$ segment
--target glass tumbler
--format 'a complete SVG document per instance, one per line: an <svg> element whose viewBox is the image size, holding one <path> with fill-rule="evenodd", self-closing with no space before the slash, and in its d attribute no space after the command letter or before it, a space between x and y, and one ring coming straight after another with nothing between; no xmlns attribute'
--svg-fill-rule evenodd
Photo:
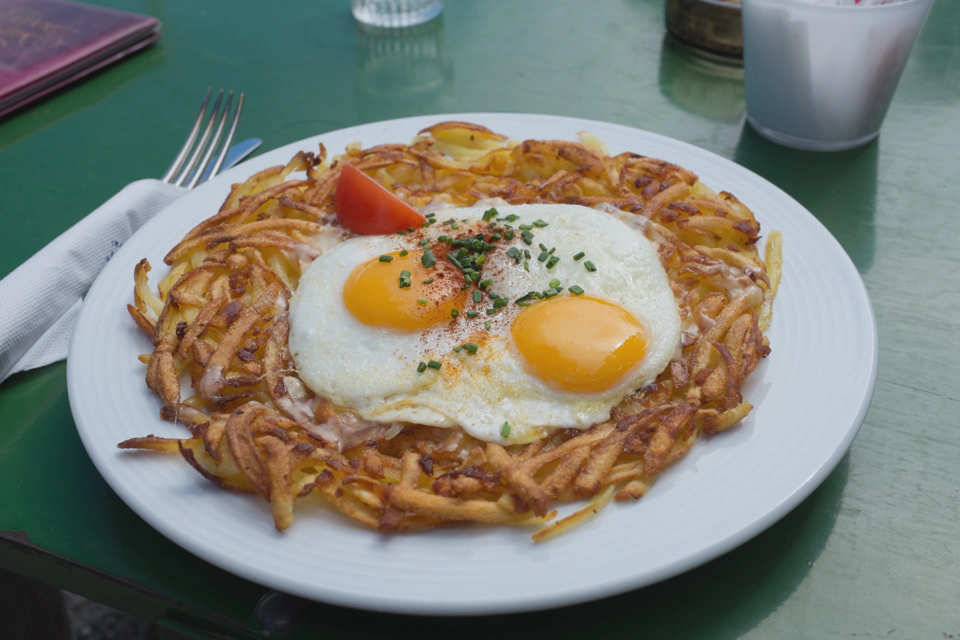
<svg viewBox="0 0 960 640"><path fill-rule="evenodd" d="M746 105L749 123L764 137L786 146L814 151L837 151L865 145L877 136L910 52L935 0L911 0L868 6L816 4L801 0L742 0Z"/></svg>
<svg viewBox="0 0 960 640"><path fill-rule="evenodd" d="M351 0L353 16L361 23L376 27L408 27L417 25L430 21L439 15L443 8L442 0Z"/></svg>

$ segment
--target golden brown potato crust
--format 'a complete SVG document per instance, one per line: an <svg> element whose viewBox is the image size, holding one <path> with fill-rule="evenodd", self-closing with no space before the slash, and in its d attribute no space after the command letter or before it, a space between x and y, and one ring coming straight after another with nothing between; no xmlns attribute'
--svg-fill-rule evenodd
<svg viewBox="0 0 960 640"><path fill-rule="evenodd" d="M286 165L263 170L234 188L217 213L195 227L164 258L171 269L155 292L148 286L146 259L136 266L132 319L153 338L154 351L144 357L147 384L163 402L161 417L185 425L191 436L175 440L151 436L124 441L119 447L180 453L192 467L224 489L258 494L271 502L276 527L282 531L292 523L295 500L317 493L347 515L370 526L390 530L423 529L461 520L515 525L546 523L533 535L536 542L548 539L595 514L608 500L640 499L665 467L683 456L701 434L715 434L738 423L752 409L739 392L744 380L770 350L764 334L780 273L780 234L771 234L765 260L756 251L760 228L752 213L730 193L715 193L682 167L632 153L610 156L599 139L584 133L582 142L530 140L516 142L473 123L444 122L424 130L411 144L386 144L363 150L354 144L330 163L322 144L318 154L300 152ZM381 430L357 442L337 443L347 417L301 384L288 350L287 304L303 270L317 254L316 237L334 241L351 235L338 225L333 207L337 177L346 163L358 167L413 206L467 206L497 197L511 204L566 203L628 212L657 246L684 320L683 353L650 387L637 391L614 410L611 419L586 431L562 430L531 444L508 447L477 441L460 431L408 425L388 439ZM553 503L588 498L588 504L575 514L551 524ZM190 390L183 394L181 375L190 374ZM305 179L288 179L294 172L306 172Z"/></svg>

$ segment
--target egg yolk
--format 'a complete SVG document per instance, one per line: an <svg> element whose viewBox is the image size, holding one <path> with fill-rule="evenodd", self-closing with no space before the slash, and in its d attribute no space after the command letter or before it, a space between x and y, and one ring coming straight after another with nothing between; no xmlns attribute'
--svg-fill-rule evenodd
<svg viewBox="0 0 960 640"><path fill-rule="evenodd" d="M422 330L451 319L453 309L463 310L466 303L466 292L461 290L453 266L442 260L431 268L423 267L421 260L423 251L411 251L404 257L398 252L387 254L393 259L387 263L376 258L357 266L345 282L343 297L346 308L359 320L368 325L407 331ZM409 272L409 286L400 286L404 270Z"/></svg>
<svg viewBox="0 0 960 640"><path fill-rule="evenodd" d="M586 296L562 296L539 302L523 310L515 319L511 329L513 338L530 372L550 386L565 391L582 393L601 392L613 386L644 357L647 343L643 327L633 315L619 306L603 300Z"/></svg>

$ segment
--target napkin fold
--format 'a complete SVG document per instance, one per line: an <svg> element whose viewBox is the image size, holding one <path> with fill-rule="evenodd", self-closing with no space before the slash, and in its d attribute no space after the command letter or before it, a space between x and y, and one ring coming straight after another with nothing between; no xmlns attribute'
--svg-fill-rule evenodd
<svg viewBox="0 0 960 640"><path fill-rule="evenodd" d="M121 245L149 219L186 193L186 189L151 179L145 179L131 183L110 199L61 235L0 281L0 382L15 373L49 364L66 358L72 331L84 296L103 267Z"/></svg>

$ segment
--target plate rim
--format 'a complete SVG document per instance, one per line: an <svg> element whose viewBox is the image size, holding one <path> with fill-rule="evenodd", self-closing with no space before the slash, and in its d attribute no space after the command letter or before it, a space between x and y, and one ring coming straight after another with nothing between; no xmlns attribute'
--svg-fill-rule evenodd
<svg viewBox="0 0 960 640"><path fill-rule="evenodd" d="M699 154L724 169L748 174L807 215L806 224L813 222L832 243L833 252L844 260L859 294L863 297L873 345L870 354L869 378L854 419L836 448L803 482L760 517L700 550L658 570L611 580L595 587L548 595L534 594L522 600L472 603L421 603L393 597L373 596L358 597L314 584L305 592L307 586L257 567L239 566L228 557L203 546L167 521L155 516L124 483L106 456L102 457L84 420L78 386L82 377L81 361L74 355L81 339L79 330L72 333L67 362L67 384L69 401L75 424L85 449L101 476L126 505L161 534L200 559L240 577L266 586L310 599L352 608L404 614L455 616L510 613L547 609L595 600L649 585L679 574L710 561L746 542L777 522L809 496L833 471L847 452L863 423L875 391L879 362L879 340L874 309L862 277L849 255L821 221L790 195L761 176L727 158L687 142L635 127L585 118L525 113L484 112L423 115L373 122L320 133L278 147L257 156L303 149L322 136L345 135L377 127L401 127L415 122L453 120L483 122L500 118L529 118L582 128L598 125L652 137L662 144ZM225 183L233 176L248 176L242 163L199 187L206 190ZM86 295L96 294L103 285L102 271ZM90 305L82 305L76 326L80 326L89 313ZM179 206L179 199L154 216L158 219ZM150 226L151 219L137 233Z"/></svg>

